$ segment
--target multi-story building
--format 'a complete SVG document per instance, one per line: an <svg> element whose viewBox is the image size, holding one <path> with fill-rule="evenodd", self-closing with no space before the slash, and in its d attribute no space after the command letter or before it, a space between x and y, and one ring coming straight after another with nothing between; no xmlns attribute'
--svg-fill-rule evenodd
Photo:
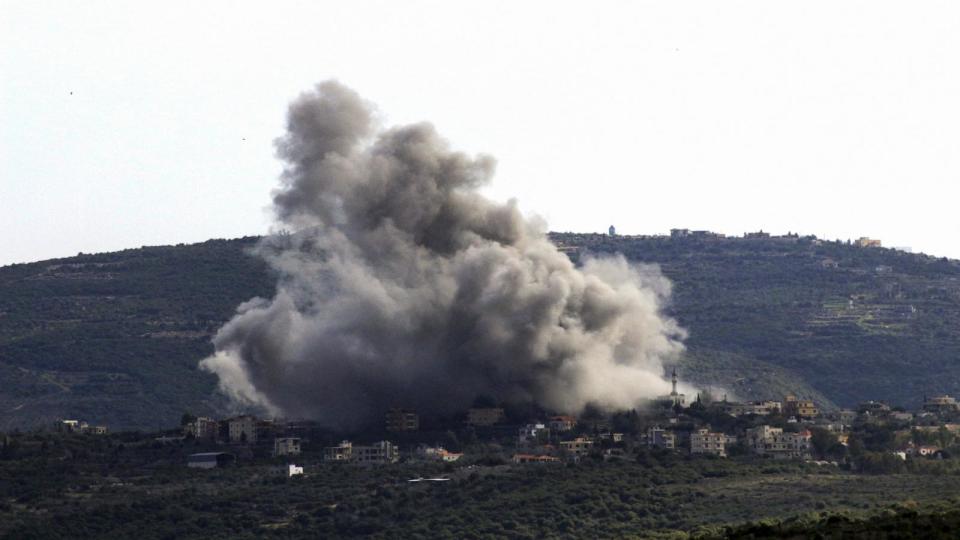
<svg viewBox="0 0 960 540"><path fill-rule="evenodd" d="M585 437L578 437L569 441L561 441L560 446L563 453L568 456L578 459L588 454L593 446L593 441Z"/></svg>
<svg viewBox="0 0 960 540"><path fill-rule="evenodd" d="M219 424L216 420L206 417L199 417L187 425L185 431L190 435L199 440L216 440L219 432Z"/></svg>
<svg viewBox="0 0 960 540"><path fill-rule="evenodd" d="M711 454L726 458L727 452L727 445L735 442L737 438L721 433L717 433L711 432L705 428L697 430L691 434L690 438L692 454Z"/></svg>
<svg viewBox="0 0 960 540"><path fill-rule="evenodd" d="M230 443L236 443L255 444L257 441L257 420L254 416L244 415L227 420L228 428L228 435Z"/></svg>
<svg viewBox="0 0 960 540"><path fill-rule="evenodd" d="M274 439L273 455L277 456L300 455L301 451L301 439L297 437L281 437Z"/></svg>
<svg viewBox="0 0 960 540"><path fill-rule="evenodd" d="M344 440L337 446L324 448L323 453L323 460L329 462L347 462L352 460L353 452L353 447L351 441Z"/></svg>
<svg viewBox="0 0 960 540"><path fill-rule="evenodd" d="M518 446L531 446L544 443L549 439L550 431L544 423L536 423L522 426L518 431Z"/></svg>
<svg viewBox="0 0 960 540"><path fill-rule="evenodd" d="M957 412L960 408L955 398L945 395L926 398L923 404L923 410L929 412L941 414Z"/></svg>
<svg viewBox="0 0 960 540"><path fill-rule="evenodd" d="M561 415L554 416L549 419L548 426L551 431L558 433L570 431L576 426L576 420L573 416Z"/></svg>
<svg viewBox="0 0 960 540"><path fill-rule="evenodd" d="M515 464L544 463L556 463L560 462L559 458L553 456L545 455L523 454L518 453L513 455L512 460Z"/></svg>
<svg viewBox="0 0 960 540"><path fill-rule="evenodd" d="M676 434L672 432L659 427L650 427L647 432L647 445L650 447L666 449L672 450L676 448Z"/></svg>
<svg viewBox="0 0 960 540"><path fill-rule="evenodd" d="M468 409L467 424L474 426L491 426L500 422L504 417L504 409L497 407L476 407Z"/></svg>
<svg viewBox="0 0 960 540"><path fill-rule="evenodd" d="M787 395L783 403L783 411L784 415L797 417L798 419L805 418L814 418L819 416L819 411L812 400L802 400L793 395Z"/></svg>
<svg viewBox="0 0 960 540"><path fill-rule="evenodd" d="M396 462L399 458L399 452L397 447L389 441L380 441L368 446L353 446L352 451L352 457L351 461L360 464L384 464Z"/></svg>
<svg viewBox="0 0 960 540"><path fill-rule="evenodd" d="M785 458L808 458L810 454L810 446L811 433L805 430L799 433L793 433L785 432L780 428L763 425L746 431L745 436L749 450L756 454Z"/></svg>
<svg viewBox="0 0 960 540"><path fill-rule="evenodd" d="M386 413L386 430L390 432L407 432L419 430L420 423L418 414L412 410L393 408Z"/></svg>

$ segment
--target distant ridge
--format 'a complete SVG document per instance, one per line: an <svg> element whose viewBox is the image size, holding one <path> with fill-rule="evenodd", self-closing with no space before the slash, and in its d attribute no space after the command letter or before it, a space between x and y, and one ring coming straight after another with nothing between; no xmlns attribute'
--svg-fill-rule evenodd
<svg viewBox="0 0 960 540"><path fill-rule="evenodd" d="M598 234L554 233L550 235L575 261L594 253L622 253L632 261L658 264L674 284L673 304L668 309L689 331L688 352L680 367L681 379L723 387L740 398L780 397L788 391L815 399L828 408L874 398L915 407L925 394L960 394L960 261L882 248L865 247L795 235L751 238L707 236L614 236ZM212 415L226 405L215 392L215 378L196 369L197 362L212 350L209 339L240 303L256 296L272 296L274 282L263 263L246 252L259 238L247 237L186 245L149 247L0 267L0 399L0 429L33 427L60 417L80 418L116 429L152 428L177 422L183 411Z"/></svg>

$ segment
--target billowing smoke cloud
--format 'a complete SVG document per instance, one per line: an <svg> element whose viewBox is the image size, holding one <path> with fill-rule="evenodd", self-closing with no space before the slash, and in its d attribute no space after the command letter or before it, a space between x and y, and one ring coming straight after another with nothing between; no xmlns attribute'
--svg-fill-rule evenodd
<svg viewBox="0 0 960 540"><path fill-rule="evenodd" d="M379 417L392 405L411 406L424 413L448 414L461 410L481 395L509 402L532 402L553 411L576 413L589 402L608 409L634 407L639 400L670 391L661 362L681 352L683 331L660 311L671 285L655 268L632 266L621 257L589 259L578 269L548 239L542 224L524 219L513 202L497 205L477 192L493 175L494 159L453 152L429 123L379 130L372 106L337 82L326 82L297 99L289 109L287 134L277 142L278 152L287 165L273 202L280 225L294 233L267 237L257 250L280 276L275 297L247 301L215 337L216 354L200 364L219 376L221 389L240 405L258 406L274 414L315 419L330 426L345 427Z"/></svg>

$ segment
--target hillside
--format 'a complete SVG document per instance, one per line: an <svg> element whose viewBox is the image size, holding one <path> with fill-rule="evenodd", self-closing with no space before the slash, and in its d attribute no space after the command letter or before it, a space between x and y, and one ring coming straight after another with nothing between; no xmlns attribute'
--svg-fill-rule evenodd
<svg viewBox="0 0 960 540"><path fill-rule="evenodd" d="M722 386L741 398L778 397L789 390L815 399L828 407L851 405L864 399L880 399L915 406L925 394L960 393L960 262L805 238L625 237L558 233L552 236L575 259L594 253L620 252L632 260L658 264L674 282L674 300L669 310L691 332L681 374L695 382ZM242 238L75 257L0 267L0 429L32 426L60 417L72 417L109 425L114 430L174 424L185 410L210 415L224 406L211 375L196 370L197 362L212 350L209 338L243 300L272 293L273 282L263 264L245 252L258 239Z"/></svg>

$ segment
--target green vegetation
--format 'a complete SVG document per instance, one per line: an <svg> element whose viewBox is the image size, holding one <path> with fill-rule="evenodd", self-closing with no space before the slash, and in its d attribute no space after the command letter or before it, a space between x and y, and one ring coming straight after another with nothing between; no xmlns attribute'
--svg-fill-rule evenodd
<svg viewBox="0 0 960 540"><path fill-rule="evenodd" d="M498 465L494 458L478 458L476 465L405 464L377 467L320 464L317 445L308 444L296 462L306 466L307 477L284 478L271 473L271 467L282 461L266 458L245 458L236 466L220 470L192 470L184 466L187 454L210 449L192 440L163 444L150 437L131 433L102 436L31 434L4 436L0 459L0 538L288 538L311 537L435 538L558 537L710 538L724 535L768 537L779 531L835 530L839 527L937 527L956 522L957 488L960 472L956 467L895 475L856 475L833 466L769 460L693 458L669 452L641 452L622 462L587 461L577 465ZM409 478L442 475L452 479L447 483L408 483Z"/></svg>
<svg viewBox="0 0 960 540"><path fill-rule="evenodd" d="M570 248L574 259L591 253L621 253L631 260L658 264L674 284L673 302L668 309L691 333L681 377L702 384L718 385L743 399L778 397L789 391L815 400L826 409L874 398L916 407L924 394L960 394L960 265L957 261L795 237L758 239L640 238L555 233L554 239ZM215 391L215 378L197 369L197 362L211 352L210 338L242 301L272 294L274 282L262 261L246 253L257 241L256 237L183 246L152 247L2 267L0 271L0 401L0 429L29 428L60 417L77 418L116 429L149 429L176 423L184 410L214 415L223 403Z"/></svg>

